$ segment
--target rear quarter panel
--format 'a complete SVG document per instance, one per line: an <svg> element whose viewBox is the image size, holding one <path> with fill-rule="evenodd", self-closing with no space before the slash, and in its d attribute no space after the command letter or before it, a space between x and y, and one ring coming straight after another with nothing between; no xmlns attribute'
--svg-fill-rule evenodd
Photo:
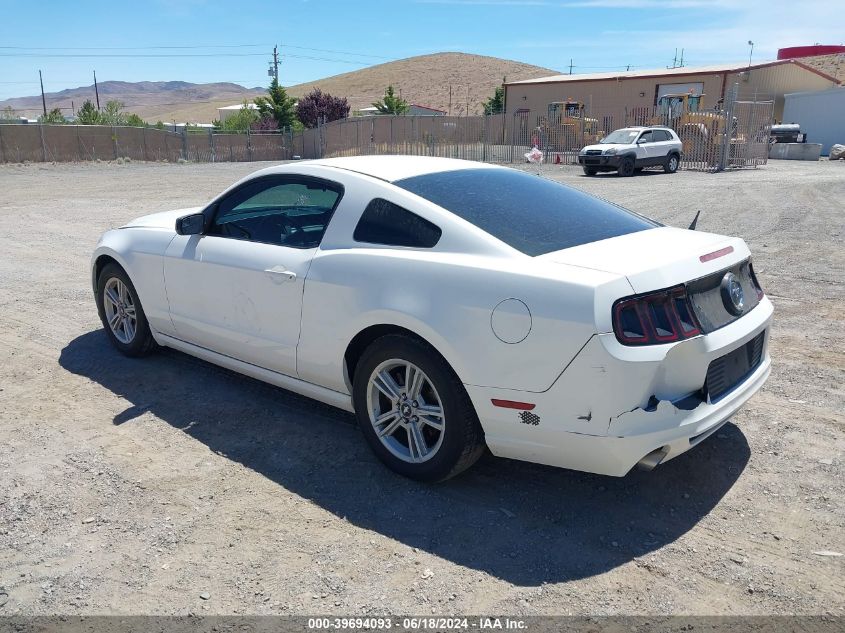
<svg viewBox="0 0 845 633"><path fill-rule="evenodd" d="M349 385L343 370L343 357L348 344L357 334L371 325L395 325L413 331L438 349L465 384L531 391L547 390L596 330L595 315L597 287L620 296L631 291L624 278L597 271L571 268L557 264L541 266L531 258L511 259L412 250L359 247L319 252L313 261L304 290L302 323L297 369L300 378L337 390L348 391ZM490 322L494 308L505 299L516 298L529 307L531 324L529 334L519 343L504 343L494 333Z"/></svg>

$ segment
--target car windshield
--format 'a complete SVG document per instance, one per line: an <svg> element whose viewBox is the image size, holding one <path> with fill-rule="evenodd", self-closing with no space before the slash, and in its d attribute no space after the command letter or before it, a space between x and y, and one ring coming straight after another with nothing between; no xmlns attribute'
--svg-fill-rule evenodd
<svg viewBox="0 0 845 633"><path fill-rule="evenodd" d="M613 132L598 142L601 144L628 144L632 143L641 130L621 129Z"/></svg>
<svg viewBox="0 0 845 633"><path fill-rule="evenodd" d="M525 254L535 256L584 244L653 228L659 224L605 201L554 181L514 169L496 168L479 168L427 174L395 181L394 184L440 206Z"/></svg>

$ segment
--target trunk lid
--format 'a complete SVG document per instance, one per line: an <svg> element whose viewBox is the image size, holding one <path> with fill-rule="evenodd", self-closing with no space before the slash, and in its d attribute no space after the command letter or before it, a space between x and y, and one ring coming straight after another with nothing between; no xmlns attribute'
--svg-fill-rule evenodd
<svg viewBox="0 0 845 633"><path fill-rule="evenodd" d="M623 275L628 279L635 293L642 293L670 287L695 280L728 268L750 257L750 251L742 239L704 232L668 227L659 227L570 248L542 255L539 259Z"/></svg>

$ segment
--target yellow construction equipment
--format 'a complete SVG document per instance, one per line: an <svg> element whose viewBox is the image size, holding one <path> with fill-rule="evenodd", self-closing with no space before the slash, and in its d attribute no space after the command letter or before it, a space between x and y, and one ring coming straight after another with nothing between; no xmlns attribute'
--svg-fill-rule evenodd
<svg viewBox="0 0 845 633"><path fill-rule="evenodd" d="M598 130L598 119L586 117L584 103L571 100L555 102L548 104L548 117L540 117L539 126L545 137L547 148L556 151L577 151L586 145L595 143L604 136L604 131Z"/></svg>
<svg viewBox="0 0 845 633"><path fill-rule="evenodd" d="M656 112L649 122L650 125L662 125L674 129L683 143L683 154L686 160L708 161L718 156L722 148L725 137L725 128L727 121L725 114L715 109L711 111L703 111L703 94L683 93L663 94L658 100ZM737 135L735 118L729 134L731 149L730 155L736 152L736 146L745 143L745 139Z"/></svg>

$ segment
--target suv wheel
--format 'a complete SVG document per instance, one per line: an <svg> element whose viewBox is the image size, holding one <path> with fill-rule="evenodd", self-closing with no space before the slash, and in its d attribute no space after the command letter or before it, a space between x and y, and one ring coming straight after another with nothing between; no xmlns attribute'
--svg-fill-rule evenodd
<svg viewBox="0 0 845 633"><path fill-rule="evenodd" d="M621 162L617 171L617 175L624 177L629 177L633 175L635 171L635 160L631 157L626 157Z"/></svg>
<svg viewBox="0 0 845 633"><path fill-rule="evenodd" d="M595 176L597 172L595 168L587 167L583 167L583 171L586 176Z"/></svg>
<svg viewBox="0 0 845 633"><path fill-rule="evenodd" d="M679 166L679 158L677 154L673 153L668 156L665 164L664 165L664 172L670 174L676 172Z"/></svg>

